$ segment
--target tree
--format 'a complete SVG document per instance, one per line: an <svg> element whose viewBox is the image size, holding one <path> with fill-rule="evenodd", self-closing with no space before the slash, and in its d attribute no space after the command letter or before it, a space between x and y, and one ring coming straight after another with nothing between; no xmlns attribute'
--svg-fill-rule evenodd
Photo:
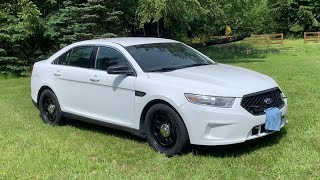
<svg viewBox="0 0 320 180"><path fill-rule="evenodd" d="M319 31L320 25L319 21L320 17L319 10L320 12L320 2L317 0L284 0L278 1L272 0L268 0L268 9L270 16L269 15L270 21L272 26L268 26L274 31L287 33L299 35L303 32L308 31Z"/></svg>
<svg viewBox="0 0 320 180"><path fill-rule="evenodd" d="M179 0L175 1L161 0L139 0L139 5L137 11L138 17L140 21L140 27L143 28L150 23L156 23L157 32L157 36L161 36L160 27L162 22L164 28L170 29L170 35L180 38L186 35L191 28L191 24L197 19L201 17L206 15L207 11L203 8L198 0L184 0L186 1Z"/></svg>
<svg viewBox="0 0 320 180"><path fill-rule="evenodd" d="M318 31L320 26L319 19L320 21L320 16L319 12L320 8L320 2L317 0L298 0L300 1L295 0L291 5L291 9L293 9L295 13L296 12L295 16L288 17L290 18L290 22L289 27L291 32L300 33L298 32L311 31Z"/></svg>
<svg viewBox="0 0 320 180"><path fill-rule="evenodd" d="M182 0L171 1L165 0L139 0L139 5L137 9L140 26L145 31L151 31L156 32L157 36L167 36L166 34L160 31L169 31L171 36L178 39L183 40L187 38L216 35L223 35L225 32L225 27L230 26L237 35L246 32L263 32L267 30L264 28L265 22L264 20L267 15L267 0L186 0L188 1Z"/></svg>
<svg viewBox="0 0 320 180"><path fill-rule="evenodd" d="M213 46L211 45L225 44L234 42L243 40L244 39L251 36L251 34L247 32L237 36L223 38L221 39L216 39L208 40L203 42L197 43L191 43L190 46L192 46L196 48L202 47Z"/></svg>
<svg viewBox="0 0 320 180"><path fill-rule="evenodd" d="M64 46L73 42L88 39L121 36L155 36L175 39L187 42L205 42L200 44L210 45L218 43L226 43L241 39L248 35L246 32L257 33L283 33L296 36L301 35L303 31L320 31L320 0L314 0L121 0L115 1L109 0L13 0L2 0L0 6L0 72L5 73L11 72L22 75L26 75L30 65L37 59L45 57ZM211 35L225 35L226 27L230 27L235 38L210 41L206 41Z"/></svg>
<svg viewBox="0 0 320 180"><path fill-rule="evenodd" d="M63 4L63 8L49 15L46 27L45 36L57 42L60 47L62 47L73 42L81 40L97 38L113 37L117 35L114 33L110 33L113 29L111 24L115 23L119 20L118 16L122 15L122 12L107 8L103 0L88 0L87 2L80 4L76 4L71 1L65 1Z"/></svg>
<svg viewBox="0 0 320 180"><path fill-rule="evenodd" d="M41 27L40 12L34 3L28 0L19 0L15 1L6 1L0 5L0 47L0 70L2 74L7 74L10 72L21 75L27 75L31 64L33 61L32 59L37 55L36 42L32 40L34 40L34 38Z"/></svg>

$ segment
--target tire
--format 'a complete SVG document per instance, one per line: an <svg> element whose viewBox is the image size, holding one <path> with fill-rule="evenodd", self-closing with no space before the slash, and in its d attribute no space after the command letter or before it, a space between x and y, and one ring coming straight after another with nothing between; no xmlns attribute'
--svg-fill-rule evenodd
<svg viewBox="0 0 320 180"><path fill-rule="evenodd" d="M39 105L40 115L44 123L55 126L62 125L63 123L62 112L60 106L60 105L56 96L52 91L47 89L48 90L44 90L40 96L39 101Z"/></svg>
<svg viewBox="0 0 320 180"><path fill-rule="evenodd" d="M164 104L156 104L151 107L148 111L146 115L145 124L145 131L147 140L151 147L156 150L164 154L169 157L170 157L184 153L190 143L188 134L187 130L183 121L177 112L170 107Z"/></svg>

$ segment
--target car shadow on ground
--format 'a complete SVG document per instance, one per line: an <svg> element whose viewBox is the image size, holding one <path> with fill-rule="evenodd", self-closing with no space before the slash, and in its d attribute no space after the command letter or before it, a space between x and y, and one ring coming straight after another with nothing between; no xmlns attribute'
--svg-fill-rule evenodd
<svg viewBox="0 0 320 180"><path fill-rule="evenodd" d="M219 158L228 157L240 157L243 155L249 154L254 151L260 149L273 146L279 143L280 140L286 136L287 132L286 128L282 128L280 132L277 132L267 136L237 144L232 145L212 146L207 146L191 145L189 149L189 153L191 153L196 156L202 156L221 157ZM71 119L68 119L66 125L75 127L82 130L87 131L91 131L96 132L107 135L110 135L125 139L128 139L137 143L143 144L147 143L146 139L125 131L119 130L93 124Z"/></svg>
<svg viewBox="0 0 320 180"><path fill-rule="evenodd" d="M70 126L86 131L91 131L102 134L115 136L120 138L132 140L132 141L140 143L145 143L146 141L145 139L136 135L133 135L132 133L120 130L107 127L94 124L85 122L83 121L72 119L67 119L66 124L64 125Z"/></svg>

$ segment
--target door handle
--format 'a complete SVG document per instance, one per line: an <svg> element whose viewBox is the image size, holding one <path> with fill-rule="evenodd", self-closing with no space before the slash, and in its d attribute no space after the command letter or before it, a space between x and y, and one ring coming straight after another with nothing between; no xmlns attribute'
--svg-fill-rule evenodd
<svg viewBox="0 0 320 180"><path fill-rule="evenodd" d="M54 76L61 76L61 72L62 71L58 70L52 74L56 75Z"/></svg>
<svg viewBox="0 0 320 180"><path fill-rule="evenodd" d="M100 80L100 78L96 75L90 77L90 81L95 82L101 81Z"/></svg>

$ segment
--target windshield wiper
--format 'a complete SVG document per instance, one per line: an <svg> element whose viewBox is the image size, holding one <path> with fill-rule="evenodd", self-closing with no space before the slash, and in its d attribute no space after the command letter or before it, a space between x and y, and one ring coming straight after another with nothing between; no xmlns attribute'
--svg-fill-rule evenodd
<svg viewBox="0 0 320 180"><path fill-rule="evenodd" d="M208 65L212 65L207 63L204 63L200 64L192 64L179 67L167 67L159 69L147 71L150 72L164 72L173 71L178 69L182 69L190 67L203 66Z"/></svg>
<svg viewBox="0 0 320 180"><path fill-rule="evenodd" d="M182 68L194 67L199 66L212 65L208 63L203 63L201 64L192 64L181 67Z"/></svg>
<svg viewBox="0 0 320 180"><path fill-rule="evenodd" d="M171 67L167 67L163 68L154 70L147 71L150 72L165 72L177 70L179 68Z"/></svg>

